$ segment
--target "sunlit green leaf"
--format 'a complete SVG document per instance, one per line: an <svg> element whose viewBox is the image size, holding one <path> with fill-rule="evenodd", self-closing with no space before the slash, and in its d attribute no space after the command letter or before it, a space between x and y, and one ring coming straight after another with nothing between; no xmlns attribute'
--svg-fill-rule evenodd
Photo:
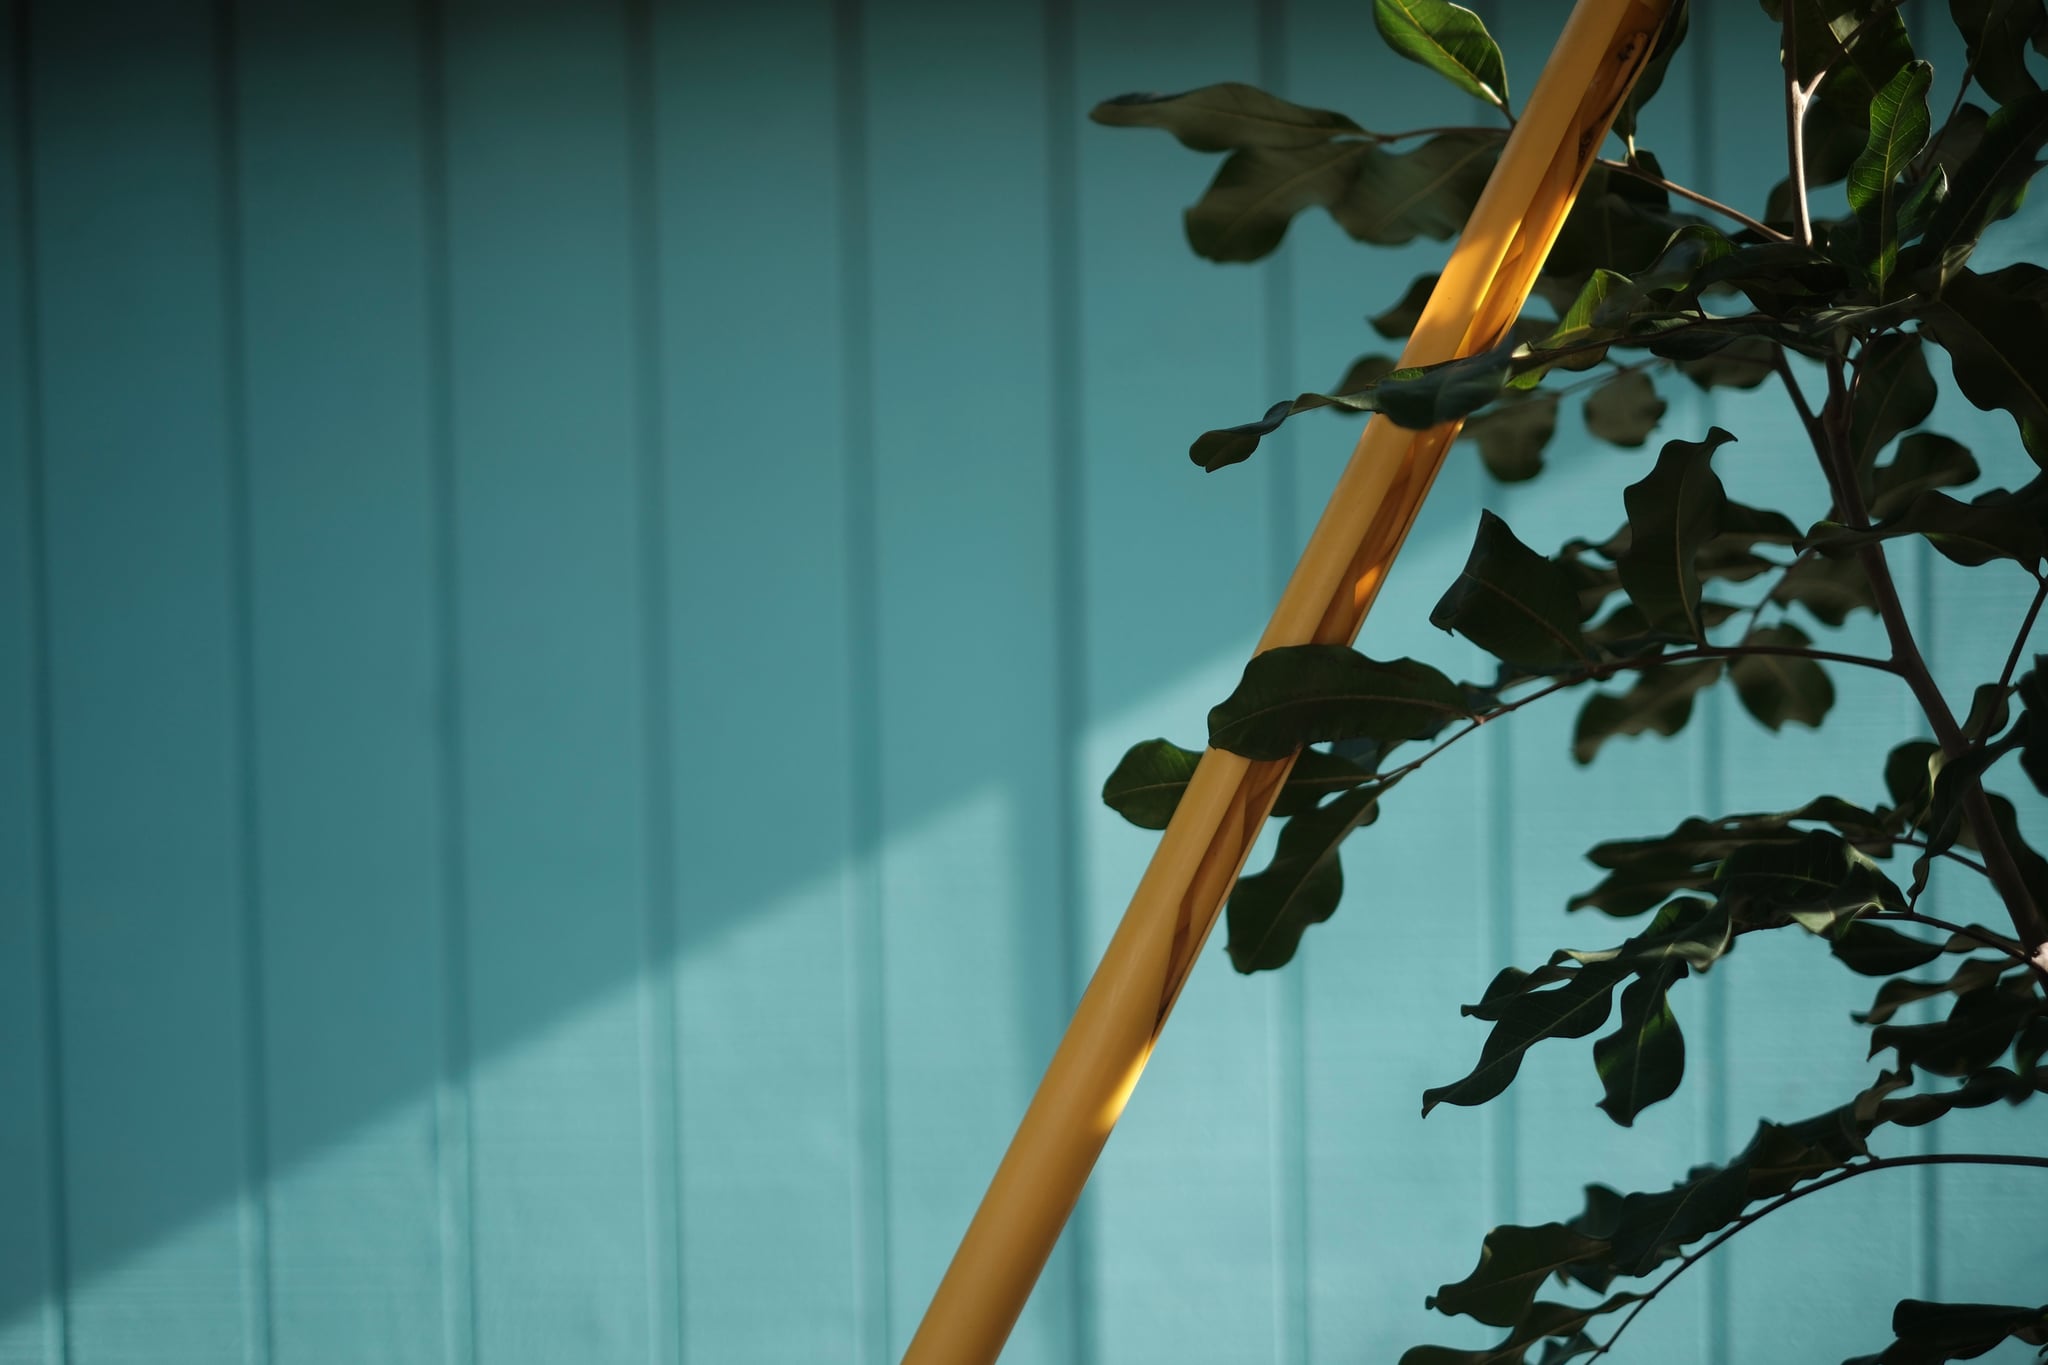
<svg viewBox="0 0 2048 1365"><path fill-rule="evenodd" d="M1897 257L1899 205L1903 197L1900 179L1927 141L1930 119L1926 97L1933 73L1930 64L1917 60L1902 67L1876 92L1869 105L1868 142L1846 173L1847 194L1851 207L1859 214L1865 239L1864 256L1871 261L1872 280L1882 295L1894 271Z"/></svg>
<svg viewBox="0 0 2048 1365"><path fill-rule="evenodd" d="M1382 37L1394 51L1445 76L1464 91L1505 110L1509 94L1501 51L1476 13L1442 0L1373 0L1373 19Z"/></svg>
<svg viewBox="0 0 2048 1365"><path fill-rule="evenodd" d="M1938 284L1955 276L1987 227L2012 211L2023 188L2039 167L2036 159L2048 137L2048 92L2032 94L1999 110L1984 124L1982 135L1963 160L1946 168L1950 184L1948 195L1930 217L1921 242L1912 249L1911 269L1932 271ZM1902 256L1901 269L1910 264Z"/></svg>

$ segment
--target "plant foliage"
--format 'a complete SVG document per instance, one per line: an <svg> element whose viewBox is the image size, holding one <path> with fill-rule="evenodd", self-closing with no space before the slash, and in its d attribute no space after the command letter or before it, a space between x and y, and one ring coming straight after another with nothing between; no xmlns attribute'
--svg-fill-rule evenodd
<svg viewBox="0 0 2048 1365"><path fill-rule="evenodd" d="M1623 1127L1683 1085L1688 984L1762 931L1815 936L1843 969L1876 981L1862 1024L1880 1071L1861 1093L1799 1122L1761 1122L1744 1148L1659 1190L1590 1188L1568 1218L1489 1233L1471 1273L1438 1289L1431 1305L1506 1334L1479 1351L1418 1345L1403 1365L1555 1362L1607 1353L1632 1317L1703 1256L1777 1208L1865 1174L1933 1158L1876 1155L1873 1141L1961 1110L2026 1103L2048 1088L2048 871L1993 779L2048 794L2048 658L2021 668L2026 638L2048 589L2048 477L1984 490L1973 453L1928 427L1946 375L1969 404L2010 417L2013 442L2048 468L2048 270L2026 262L1983 273L1970 264L1983 234L2017 207L2048 145L2048 101L2024 54L2048 51L2043 0L1952 0L1949 9L1970 57L1952 102L1886 0L1765 0L1758 32L1783 58L1793 170L1752 217L1672 184L1637 139L1640 116L1687 28L1682 8L1617 125L1626 156L1596 164L1544 270L1534 308L1496 351L1422 369L1369 353L1330 392L1306 392L1192 441L1193 462L1212 472L1255 456L1262 438L1300 412L1377 413L1406 428L1456 421L1496 479L1533 478L1563 431L1561 400L1580 393L1584 438L1627 448L1646 444L1669 413L1660 386L1785 387L1827 500L1794 513L1735 502L1715 466L1732 432L1669 435L1622 493L1623 526L1543 553L1485 511L1465 566L1430 616L1493 658L1494 676L1462 682L1425 663L1316 644L1263 652L1210 716L1207 744L1259 760L1298 758L1274 810L1283 824L1269 865L1242 878L1228 905L1228 953L1245 973L1282 967L1343 898L1342 848L1423 765L1485 724L1569 694L1578 700L1573 757L1589 763L1612 741L1682 730L1704 690L1722 685L1767 730L1825 724L1844 666L1893 674L1920 704L1928 734L1837 780L1858 800L1820 793L1796 808L1691 817L1665 833L1605 840L1588 853L1598 877L1565 906L1626 925L1497 976L1463 1013L1487 1029L1468 1072L1423 1091L1421 1109L1484 1104L1510 1088L1530 1050L1587 1040L1601 1110ZM1379 246L1450 237L1464 224L1504 140L1504 126L1386 132L1242 84L1123 98L1096 107L1099 123L1159 128L1223 162L1184 220L1189 246L1212 261L1253 261L1277 249L1296 215L1320 208L1354 239ZM1917 538L1955 564L2032 578L2037 593L2004 670L1959 708L1934 685L1891 576L1888 547ZM1512 117L1503 54L1474 13L1440 0L1374 0L1372 21L1391 49ZM1970 1359L2008 1340L2048 1346L2048 1307L1901 1300L1869 1363ZM1136 825L1164 828L1200 754L1157 739L1130 750L1103 797ZM1983 877L2010 923L1950 925L1919 912L1935 859ZM1423 275L1369 320L1383 339L1410 333L1436 281ZM1865 614L1881 620L1891 652L1877 658L1826 648L1825 634ZM1840 181L1846 212L1814 220L1807 192ZM2044 1158L1981 1153L1940 1158L2039 1168Z"/></svg>

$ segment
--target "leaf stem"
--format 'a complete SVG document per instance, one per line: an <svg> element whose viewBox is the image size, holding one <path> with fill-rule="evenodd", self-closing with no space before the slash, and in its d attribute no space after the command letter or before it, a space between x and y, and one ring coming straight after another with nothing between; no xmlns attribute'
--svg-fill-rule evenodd
<svg viewBox="0 0 2048 1365"><path fill-rule="evenodd" d="M1970 939L2010 957L2023 964L2029 961L2020 943L1978 927L1957 924L1913 911L1874 911L1858 915L1858 919L1916 923ZM1967 859L1958 859L1982 873L1984 869Z"/></svg>
<svg viewBox="0 0 2048 1365"><path fill-rule="evenodd" d="M1794 1202L1858 1176L1876 1171L1927 1165L1984 1165L2048 1169L2048 1158L1998 1153L1932 1153L1886 1158L1873 1158L1847 1167L1812 1184L1791 1191L1736 1219L1729 1227L1695 1251L1682 1257L1676 1267L1630 1307L1610 1337L1586 1358L1590 1361L1608 1353L1641 1311L1692 1266L1751 1225Z"/></svg>
<svg viewBox="0 0 2048 1365"><path fill-rule="evenodd" d="M2011 684L2026 643L2031 634L2044 602L2048 597L2048 577L2043 577L2038 585L2036 593L2022 621L1998 681L1998 688L2001 693Z"/></svg>

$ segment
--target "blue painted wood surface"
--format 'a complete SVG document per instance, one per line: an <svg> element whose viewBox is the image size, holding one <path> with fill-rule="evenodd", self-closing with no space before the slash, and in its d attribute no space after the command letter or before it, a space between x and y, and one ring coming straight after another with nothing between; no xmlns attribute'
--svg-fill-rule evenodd
<svg viewBox="0 0 2048 1365"><path fill-rule="evenodd" d="M1351 0L935 6L904 0L797 0L755 7L401 0L220 4L16 0L0 38L0 1051L0 1365L119 1362L892 1361L902 1348L1153 842L1098 805L1099 781L1130 741L1191 739L1233 679L1357 429L1354 421L1305 418L1247 466L1204 478L1182 459L1189 432L1329 381L1377 340L1360 322L1445 248L1365 253L1318 215L1265 265L1219 269L1185 252L1175 222L1209 168L1159 135L1101 130L1084 113L1102 95L1245 78L1386 127L1473 120L1473 104L1380 48ZM1417 1094L1467 1066L1480 1030L1456 1015L1498 966L1601 931L1558 916L1592 838L1801 797L1811 770L1869 771L1911 717L1889 680L1837 678L1845 709L1820 733L1767 738L1721 697L1679 741L1618 744L1591 774L1568 761L1568 715L1533 712L1448 754L1353 847L1350 900L1287 973L1246 981L1211 946L1006 1360L1334 1363L1486 1336L1425 1312L1422 1295L1467 1270L1486 1226L1566 1214L1587 1178L1657 1184L1741 1144L1756 1116L1800 1116L1867 1073L1843 1016L1869 988L1815 966L1816 944L1764 945L1682 991L1693 1083L1625 1133L1600 1116L1582 1047L1534 1057L1508 1102L1417 1119ZM1833 1359L1862 1350L1898 1293L2025 1297L2048 1201L1947 1170L1861 1183L1757 1233L1651 1310L1642 1349L1669 1360ZM1366 648L1471 668L1476 656L1423 620L1488 505L1539 546L1609 519L1645 458L1561 440L1543 481L1504 490L1459 449L1367 629ZM1704 7L1645 133L1681 177L1753 201L1778 157L1770 43L1750 7ZM1924 553L1898 557L1945 679L1983 674L2025 603ZM1773 396L1677 395L1656 439L1737 429L1724 469L1737 496L1809 498ZM1566 7L1548 0L1490 11L1524 93ZM1987 1113L1909 1143L2039 1144L2033 1117ZM1933 426L1992 451L2004 422L1949 399ZM1940 6L1913 7L1936 60L1959 66ZM1827 1244L1788 1287L1770 1241ZM1993 251L2039 256L2043 217L2029 215ZM1942 879L1934 893L1965 917L1973 889Z"/></svg>

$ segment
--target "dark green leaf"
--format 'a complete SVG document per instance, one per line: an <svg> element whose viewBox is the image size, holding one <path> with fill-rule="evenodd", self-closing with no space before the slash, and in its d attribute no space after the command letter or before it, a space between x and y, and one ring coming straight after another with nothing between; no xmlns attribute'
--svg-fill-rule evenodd
<svg viewBox="0 0 2048 1365"><path fill-rule="evenodd" d="M1718 388L1753 389L1773 374L1778 348L1777 344L1762 336L1743 336L1730 339L1726 344L1704 354L1679 361L1678 369L1700 389Z"/></svg>
<svg viewBox="0 0 2048 1365"><path fill-rule="evenodd" d="M1969 1303L1949 1304L1907 1299L1896 1305L1892 1324L1895 1340L1879 1354L1857 1358L1844 1365L1927 1365L1982 1356L2012 1338L2034 1346L2048 1344L2048 1305L2038 1307Z"/></svg>
<svg viewBox="0 0 2048 1365"><path fill-rule="evenodd" d="M1477 1267L1463 1280L1442 1286L1426 1305L1449 1316L1469 1316L1492 1326L1509 1327L1519 1325L1548 1279L1566 1267L1607 1252L1607 1241L1588 1237L1559 1222L1533 1227L1507 1225L1494 1228L1484 1239Z"/></svg>
<svg viewBox="0 0 2048 1365"><path fill-rule="evenodd" d="M1971 958L1963 962L1949 978L1934 982L1899 979L1888 981L1880 988L1869 1011L1854 1016L1859 1022L1875 1025L1887 1023L1902 1008L1909 1004L1947 994L1960 994L1989 987L2013 965L2008 959Z"/></svg>
<svg viewBox="0 0 2048 1365"><path fill-rule="evenodd" d="M2048 1074L2037 1071L2021 1074L2003 1067L1991 1067L1974 1073L1959 1086L1951 1090L1920 1093L1880 1102L1876 1113L1877 1121L1905 1127L1921 1126L1958 1109L1977 1109L1999 1102L2017 1105L2048 1091Z"/></svg>
<svg viewBox="0 0 2048 1365"><path fill-rule="evenodd" d="M1294 215L1312 207L1333 207L1354 190L1363 161L1384 156L1373 144L1356 141L1327 141L1292 147L1248 147L1234 153L1224 162L1200 200L1185 212L1184 223L1189 244L1199 256L1219 262L1249 262L1263 257L1279 246Z"/></svg>
<svg viewBox="0 0 2048 1365"><path fill-rule="evenodd" d="M1590 763L1607 739L1651 732L1666 736L1677 733L1690 718L1695 694L1718 679L1722 666L1711 662L1656 666L1643 670L1626 693L1598 692L1585 703L1576 722L1573 743L1573 758L1581 763Z"/></svg>
<svg viewBox="0 0 2048 1365"><path fill-rule="evenodd" d="M1201 752L1180 747L1164 739L1152 739L1132 746L1106 781L1102 794L1104 803L1138 828L1164 830L1201 758ZM1302 751L1276 802L1273 815L1283 818L1312 808L1326 796L1358 786L1371 778L1371 773L1336 755L1312 749Z"/></svg>
<svg viewBox="0 0 2048 1365"><path fill-rule="evenodd" d="M1584 1037L1604 1025L1611 1011L1611 993L1627 972L1605 963L1568 972L1555 987L1517 995L1503 1006L1474 1069L1458 1082L1424 1091L1423 1115L1441 1103L1468 1106L1479 1105L1499 1095L1512 1082L1529 1047L1547 1039Z"/></svg>
<svg viewBox="0 0 2048 1365"><path fill-rule="evenodd" d="M1699 220L1671 210L1668 195L1660 188L1627 172L1595 164L1588 176L1546 260L1545 270L1556 276L1578 276L1597 268L1615 270L1631 276L1653 265L1674 232ZM1653 157L1639 150L1637 162L1650 175L1660 174Z"/></svg>
<svg viewBox="0 0 2048 1365"><path fill-rule="evenodd" d="M1716 426L1702 442L1668 441L1649 475L1626 489L1624 496L1631 533L1629 549L1618 561L1622 584L1651 627L1704 639L1704 629L1699 615L1700 585L1695 559L1701 547L1721 529L1720 518L1727 501L1720 481L1710 465L1712 453L1733 436Z"/></svg>
<svg viewBox="0 0 2048 1365"><path fill-rule="evenodd" d="M1444 674L1411 659L1377 662L1341 645L1312 644L1271 649L1252 658L1236 691L1210 713L1210 744L1254 759L1280 759L1313 742L1361 738L1387 741L1428 738L1450 721L1470 716L1464 693Z"/></svg>
<svg viewBox="0 0 2048 1365"><path fill-rule="evenodd" d="M1097 123L1114 126L1149 126L1168 130L1184 145L1199 151L1214 152L1250 147L1301 148L1324 142L1339 134L1362 134L1364 130L1342 114L1296 105L1243 83L1227 82L1171 95L1140 93L1122 95L1098 104L1089 115Z"/></svg>
<svg viewBox="0 0 2048 1365"><path fill-rule="evenodd" d="M1950 281L1940 301L1927 305L1922 325L1949 354L1958 387L1980 410L2005 409L2023 428L2048 426L2048 348L2041 344L2048 331L2048 272L2029 264L2017 264L1984 277L1966 269Z"/></svg>
<svg viewBox="0 0 2048 1365"><path fill-rule="evenodd" d="M1466 420L1459 437L1477 443L1482 463L1491 476L1502 483L1520 482L1535 477L1543 468L1543 453L1555 433L1558 407L1555 393L1528 394L1510 390L1492 407Z"/></svg>
<svg viewBox="0 0 2048 1365"><path fill-rule="evenodd" d="M1377 409L1398 425L1416 431L1468 416L1500 396L1513 370L1508 347L1432 367L1396 370L1382 380L1372 396Z"/></svg>
<svg viewBox="0 0 2048 1365"><path fill-rule="evenodd" d="M1606 962L1646 977L1670 970L1676 964L1704 973L1732 949L1735 925L1722 904L1690 897L1680 897L1664 904L1644 933L1631 938L1615 949L1591 951L1566 949L1552 956L1553 968L1568 960L1587 965Z"/></svg>
<svg viewBox="0 0 2048 1365"><path fill-rule="evenodd" d="M1534 668L1591 661L1592 653L1580 630L1577 594L1564 569L1522 543L1502 519L1483 509L1475 541L1462 573L1431 613L1431 623L1442 629L1456 631L1504 662Z"/></svg>
<svg viewBox="0 0 2048 1365"><path fill-rule="evenodd" d="M1281 967L1291 959L1307 926L1328 920L1342 897L1343 881L1338 849L1345 836L1376 819L1381 788L1351 791L1323 807L1293 817L1283 826L1273 859L1261 872L1241 878L1227 903L1228 953L1235 970L1246 974Z"/></svg>
<svg viewBox="0 0 2048 1365"><path fill-rule="evenodd" d="M1682 4L1674 6L1657 39L1657 45L1614 120L1614 132L1625 140L1632 143L1638 129L1640 114L1660 88L1673 57L1687 36L1689 8Z"/></svg>
<svg viewBox="0 0 2048 1365"><path fill-rule="evenodd" d="M1921 242L1912 251L1912 268L1932 270L1938 285L1958 272L1988 225L2012 211L2023 188L2038 168L2035 158L2048 138L2048 93L2036 93L2000 109L1986 123L1981 137L1965 158L1947 168L1950 186L1947 196L1931 216Z"/></svg>
<svg viewBox="0 0 2048 1365"><path fill-rule="evenodd" d="M1938 392L1917 333L1890 333L1870 341L1863 350L1851 408L1850 450L1860 479L1868 484L1869 471L1881 451L1900 433L1925 421L1935 405Z"/></svg>
<svg viewBox="0 0 2048 1365"><path fill-rule="evenodd" d="M1910 936L1881 924L1857 920L1847 924L1831 939L1830 948L1834 956L1852 971L1868 976L1889 976L1925 965L1942 955L1942 945Z"/></svg>
<svg viewBox="0 0 2048 1365"><path fill-rule="evenodd" d="M2030 726L2020 757L2021 767L2038 792L2048 796L2048 657L2035 655L2032 668L2021 678L2018 688L2018 696L2027 715L2031 717Z"/></svg>
<svg viewBox="0 0 2048 1365"><path fill-rule="evenodd" d="M1644 371L1635 370L1620 373L1595 390L1586 400L1584 414L1588 430L1598 438L1623 447L1641 447L1664 414L1668 405L1658 396L1654 383Z"/></svg>
<svg viewBox="0 0 2048 1365"><path fill-rule="evenodd" d="M1463 230L1502 146L1499 136L1483 131L1454 131L1431 137L1409 153L1392 153L1376 148L1355 162L1355 174L1342 197L1328 202L1333 218L1355 239L1377 245L1400 245L1421 236L1442 242Z"/></svg>
<svg viewBox="0 0 2048 1365"><path fill-rule="evenodd" d="M1539 1365L1559 1365L1593 1348L1583 1328L1595 1317L1611 1313L1640 1300L1642 1296L1623 1292L1589 1307L1545 1301L1534 1302L1506 1339L1491 1347L1465 1351L1434 1345L1415 1346L1402 1354L1397 1365L1525 1365L1528 1351L1546 1338L1561 1338L1547 1343Z"/></svg>
<svg viewBox="0 0 2048 1365"><path fill-rule="evenodd" d="M1390 339L1407 337L1411 334L1439 279L1439 274L1431 273L1414 278L1397 303L1370 318L1370 325L1381 335Z"/></svg>
<svg viewBox="0 0 2048 1365"><path fill-rule="evenodd" d="M1374 0L1372 17L1382 37L1394 51L1445 76L1468 93L1506 110L1509 92L1501 52L1476 13L1442 0Z"/></svg>
<svg viewBox="0 0 2048 1365"><path fill-rule="evenodd" d="M1190 446L1190 459L1206 472L1212 472L1245 460L1256 450L1261 439L1275 430L1298 409L1295 403L1284 401L1272 406L1260 420L1238 426L1205 432Z"/></svg>
<svg viewBox="0 0 2048 1365"><path fill-rule="evenodd" d="M2025 63L2024 49L2029 40L2039 43L2048 25L2048 11L2040 0L1950 0L1949 11L1965 41L1967 63L1976 82L2001 105L2019 101L2040 90Z"/></svg>
<svg viewBox="0 0 2048 1365"><path fill-rule="evenodd" d="M1831 935L1849 920L1868 910L1903 910L1907 904L1904 894L1868 857L1840 835L1826 830L1807 830L1794 842L1751 843L1732 852L1721 866L1716 882L1739 926L1771 926L1794 921L1814 932Z"/></svg>
<svg viewBox="0 0 2048 1365"><path fill-rule="evenodd" d="M1877 611L1877 603L1867 575L1858 559L1805 556L1796 561L1772 589L1771 600L1781 604L1799 603L1826 625L1840 627L1853 612L1861 610Z"/></svg>
<svg viewBox="0 0 2048 1365"><path fill-rule="evenodd" d="M1308 747L1300 753L1276 801L1272 813L1276 818L1288 818L1312 809L1330 795L1349 790L1370 779L1372 775L1367 768L1344 756Z"/></svg>
<svg viewBox="0 0 2048 1365"><path fill-rule="evenodd" d="M1729 674L1744 708L1769 729L1777 731L1787 720L1817 728L1833 704L1835 693L1831 682L1819 663L1812 659L1772 654L1754 653L1741 656L1730 663ZM1812 643L1803 631L1787 623L1753 630L1741 647L1807 648Z"/></svg>
<svg viewBox="0 0 2048 1365"><path fill-rule="evenodd" d="M1371 388L1398 366L1394 358L1381 354L1366 354L1354 360L1331 392L1338 394L1360 393ZM1351 411L1342 405L1332 405L1339 416L1349 415Z"/></svg>
<svg viewBox="0 0 2048 1365"><path fill-rule="evenodd" d="M1864 546L1907 535L1922 535L1941 554L1959 564L1973 567L1999 558L2011 559L2031 569L2040 563L2048 549L2038 508L2029 502L2011 499L1963 503L1936 490L1920 492L1898 513L1866 531L1851 531L1829 523L1818 524L1810 534L1809 547L1827 555L1851 555Z"/></svg>
<svg viewBox="0 0 2048 1365"><path fill-rule="evenodd" d="M1677 892L1703 890L1714 878L1714 868L1741 847L1767 843L1795 845L1805 837L1798 824L1826 824L1863 852L1882 857L1892 852L1891 831L1882 816L1833 797L1821 797L1791 811L1731 815L1712 821L1690 817L1669 833L1655 838L1611 841L1595 846L1586 857L1596 865L1609 870L1609 876L1594 890L1572 898L1567 909L1597 908L1610 915L1625 916L1649 910Z"/></svg>
<svg viewBox="0 0 2048 1365"><path fill-rule="evenodd" d="M1684 1072L1684 1038L1666 997L1669 986L1688 972L1683 962L1671 961L1638 977L1622 993L1617 1031L1595 1042L1592 1053L1606 1095L1599 1105L1618 1124L1627 1128L1644 1108L1675 1093Z"/></svg>
<svg viewBox="0 0 2048 1365"><path fill-rule="evenodd" d="M1920 431L1902 440L1891 463L1874 468L1871 480L1870 516L1882 520L1902 512L1918 494L1929 489L1958 486L1974 482L1981 474L1978 466L1968 449L1948 437Z"/></svg>
<svg viewBox="0 0 2048 1365"><path fill-rule="evenodd" d="M1873 1030L1869 1054L1894 1048L1900 1067L1911 1067L1941 1075L1961 1078L1987 1068L2011 1046L2022 1028L2042 1014L2043 1003L2024 973L1960 994L1946 1019L1933 1023L1910 1025L1887 1024Z"/></svg>

